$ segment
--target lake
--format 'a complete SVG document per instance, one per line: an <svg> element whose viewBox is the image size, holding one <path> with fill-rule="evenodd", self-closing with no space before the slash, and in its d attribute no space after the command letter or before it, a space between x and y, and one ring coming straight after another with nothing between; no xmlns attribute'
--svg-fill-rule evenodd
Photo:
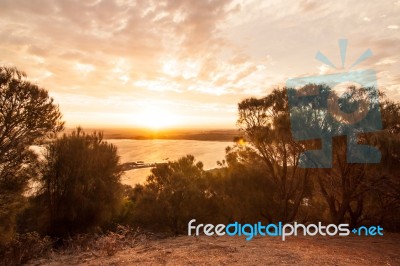
<svg viewBox="0 0 400 266"><path fill-rule="evenodd" d="M117 146L121 163L143 161L146 163L158 163L176 160L188 154L191 154L195 156L196 161L202 161L204 165L204 169L211 169L217 167L217 160L222 161L225 157L225 148L228 146L232 146L233 142L219 141L207 141L185 140L142 140L120 139L107 139L108 142ZM122 177L121 182L132 186L136 184L144 182L150 173L151 168L143 168L126 171Z"/></svg>

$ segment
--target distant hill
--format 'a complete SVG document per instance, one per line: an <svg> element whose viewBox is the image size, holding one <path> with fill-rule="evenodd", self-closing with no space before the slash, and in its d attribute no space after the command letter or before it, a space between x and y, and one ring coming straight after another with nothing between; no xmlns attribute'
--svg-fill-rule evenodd
<svg viewBox="0 0 400 266"><path fill-rule="evenodd" d="M139 140L154 139L163 139L186 140L215 141L233 141L234 138L242 134L236 129L212 129L208 130L190 129L162 130L153 130L155 131L144 129L84 129L85 132L100 131L104 133L104 139L135 139ZM64 131L67 133L71 132L75 129L69 128Z"/></svg>

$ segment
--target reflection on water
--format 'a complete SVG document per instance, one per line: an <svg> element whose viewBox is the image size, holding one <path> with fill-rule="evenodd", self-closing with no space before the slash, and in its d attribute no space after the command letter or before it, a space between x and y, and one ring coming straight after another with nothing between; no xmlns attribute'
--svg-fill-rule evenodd
<svg viewBox="0 0 400 266"><path fill-rule="evenodd" d="M135 184L144 183L146 180L147 176L151 174L151 168L142 168L140 169L136 169L125 171L121 179L121 181L124 185L125 184L132 186L135 186Z"/></svg>
<svg viewBox="0 0 400 266"><path fill-rule="evenodd" d="M175 160L187 154L191 154L194 155L197 161L202 161L204 165L204 169L211 169L217 167L216 161L224 159L226 146L232 145L232 142L204 141L186 140L138 140L116 139L108 139L107 141L114 144L118 147L118 152L121 159L121 163L143 161L146 163L163 162ZM121 180L123 184L133 185L144 182L150 173L150 168L127 170Z"/></svg>

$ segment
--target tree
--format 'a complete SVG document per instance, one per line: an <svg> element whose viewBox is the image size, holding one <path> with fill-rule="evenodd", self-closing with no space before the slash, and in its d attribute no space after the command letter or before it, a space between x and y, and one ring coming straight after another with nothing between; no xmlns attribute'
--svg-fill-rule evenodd
<svg viewBox="0 0 400 266"><path fill-rule="evenodd" d="M323 139L333 143L333 149L329 151L329 158L333 163L331 168L312 169L313 176L316 180L322 197L325 201L329 211L331 222L338 224L348 222L352 228L361 223L375 221L381 223L384 219L374 219L372 216L382 216L388 205L383 203L390 196L390 202L395 202L396 188L398 192L398 182L393 178L397 175L398 154L399 106L395 103L384 99L384 95L380 95L382 104L379 103L379 96L375 88L357 88L353 86L348 87L346 92L339 98L327 85L309 84L305 86L300 90L314 89L318 91L317 97L304 97L296 98L296 90L288 90L294 106L291 110L292 120L302 126L302 135L322 138L321 142L325 145ZM355 163L348 163L349 158L358 147L353 144L367 144L379 148L382 154L381 164ZM345 110L344 116L331 113L326 103L332 95L338 100L339 108ZM364 160L368 158L368 149L361 149L356 155ZM345 118L352 118L357 116L366 118L355 123L346 123ZM312 148L319 148L315 140L308 140L307 145ZM377 131L377 123L382 120L385 130ZM373 215L370 210L381 208L380 215L375 210ZM367 95L369 99L369 104L364 104ZM382 203L380 208L376 207L378 202ZM308 159L322 159L310 157ZM299 105L296 101L302 101ZM394 210L392 205L389 209Z"/></svg>
<svg viewBox="0 0 400 266"><path fill-rule="evenodd" d="M372 224L382 224L386 229L399 232L400 230L400 168L398 167L400 163L400 106L399 102L386 99L382 99L381 103L381 107L383 130L367 136L366 141L370 144L379 147L382 154L382 158L381 162L374 173L375 178L381 180L374 188L374 192L369 199L369 205L364 217Z"/></svg>
<svg viewBox="0 0 400 266"><path fill-rule="evenodd" d="M214 173L210 181L211 186L211 190L217 198L221 206L219 214L221 219L220 223L228 223L237 221L241 223L256 223L259 221L264 220L266 215L271 214L275 214L279 212L278 205L275 198L276 185L269 177L262 159L254 150L246 145L243 139L237 138L234 146L226 148L226 160L218 164L222 167L214 170ZM267 220L271 221L273 217L267 217Z"/></svg>
<svg viewBox="0 0 400 266"><path fill-rule="evenodd" d="M173 162L169 162L166 164L159 164L151 170L152 174L147 179L146 184L135 186L135 195L131 198L134 204L133 219L133 223L138 224L151 229L169 231L176 234L186 231L188 221L194 218L199 222L212 222L217 213L215 201L213 199L213 195L209 193L207 182L207 175L201 162L195 162L195 158L190 154Z"/></svg>
<svg viewBox="0 0 400 266"><path fill-rule="evenodd" d="M275 89L272 93L261 99L252 98L243 100L238 106L239 115L238 122L239 127L244 134L247 141L264 163L265 167L265 171L270 179L274 182L277 188L276 195L278 207L278 213L271 213L269 209L264 212L264 216L271 222L276 221L288 222L293 221L303 200L310 193L310 170L299 168L299 156L303 148L300 144L294 141L290 132L290 128L288 102L286 93L286 89Z"/></svg>
<svg viewBox="0 0 400 266"><path fill-rule="evenodd" d="M104 141L101 133L86 134L79 128L71 134L63 136L50 144L46 157L47 161L47 168L42 178L42 190L41 195L49 214L49 223L48 234L55 236L64 236L75 233L89 231L95 227L104 225L111 220L118 212L122 198L122 186L120 182L121 170L116 147Z"/></svg>
<svg viewBox="0 0 400 266"><path fill-rule="evenodd" d="M380 107L383 126L383 130L376 132L361 135L359 139L359 143L367 143L379 148L382 155L380 164L352 164L346 163L346 145L342 138L337 141L334 156L335 163L334 168L321 171L317 173L318 180L321 191L329 207L331 215L331 221L335 223L349 222L352 227L357 227L360 223L381 224L385 224L387 229L398 230L400 229L397 224L400 220L400 184L398 178L400 174L398 166L400 162L400 125L400 107L398 103L386 99L382 95Z"/></svg>
<svg viewBox="0 0 400 266"><path fill-rule="evenodd" d="M9 240L13 233L14 229L15 215L21 210L23 199L22 194L28 183L31 178L38 174L35 165L37 159L35 155L29 148L40 141L62 130L63 126L58 106L54 104L53 99L49 97L47 91L26 80L26 75L15 68L4 67L0 67L0 237L0 243Z"/></svg>

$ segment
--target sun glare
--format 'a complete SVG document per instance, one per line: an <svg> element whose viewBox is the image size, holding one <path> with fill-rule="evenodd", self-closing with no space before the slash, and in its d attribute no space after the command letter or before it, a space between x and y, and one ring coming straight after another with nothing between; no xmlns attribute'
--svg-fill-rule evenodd
<svg viewBox="0 0 400 266"><path fill-rule="evenodd" d="M180 117L167 110L157 107L152 107L142 111L142 112L136 115L134 123L140 126L145 127L151 129L162 129L179 125L181 121Z"/></svg>

